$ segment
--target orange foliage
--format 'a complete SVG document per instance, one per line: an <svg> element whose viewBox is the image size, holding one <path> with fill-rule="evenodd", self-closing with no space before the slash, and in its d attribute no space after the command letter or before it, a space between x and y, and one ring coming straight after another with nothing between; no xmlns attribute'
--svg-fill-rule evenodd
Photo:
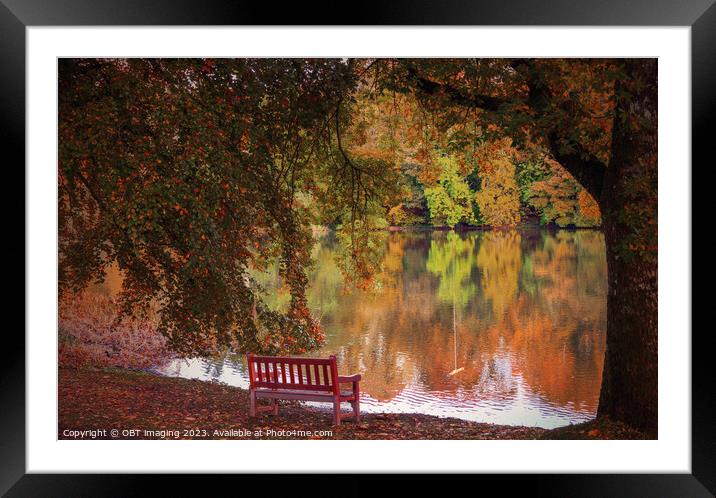
<svg viewBox="0 0 716 498"><path fill-rule="evenodd" d="M578 195L578 207L580 216L588 223L594 225L601 225L601 212L597 203L591 195L586 190L582 189Z"/></svg>
<svg viewBox="0 0 716 498"><path fill-rule="evenodd" d="M515 176L515 166L512 160L511 147L508 140L489 142L481 148L478 154L478 165L481 181L481 189L474 195L479 208L482 219L489 225L495 227L514 227L520 222L520 209L519 192Z"/></svg>

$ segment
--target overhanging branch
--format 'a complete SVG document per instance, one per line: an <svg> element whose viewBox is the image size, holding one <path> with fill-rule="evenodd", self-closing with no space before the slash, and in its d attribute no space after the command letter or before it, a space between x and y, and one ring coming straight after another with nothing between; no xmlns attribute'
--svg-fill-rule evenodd
<svg viewBox="0 0 716 498"><path fill-rule="evenodd" d="M414 66L408 62L405 62L409 77L414 80L419 91L426 95L435 96L443 94L454 104L466 107L478 108L489 111L497 111L501 105L508 104L508 100L497 97L482 95L468 95L452 85L436 82L421 75Z"/></svg>
<svg viewBox="0 0 716 498"><path fill-rule="evenodd" d="M580 146L573 146L571 152L560 152L561 148L558 135L554 132L548 136L548 141L551 153L554 159L567 170L594 199L599 203L601 195L604 175L606 170L604 163L583 151Z"/></svg>
<svg viewBox="0 0 716 498"><path fill-rule="evenodd" d="M607 167L604 163L577 144L571 144L568 151L564 150L562 138L558 129L544 130L547 142L554 159L573 175L576 180L599 202L601 195L603 179ZM444 95L451 103L460 106L482 109L488 111L497 111L503 105L511 103L504 99L487 95L469 95L452 85L433 81L419 74L414 65L405 62L409 77L415 82L416 89L424 94L432 96ZM531 110L530 119L537 121L546 111L550 98L546 84L540 79L531 59L517 59L509 65L517 71L524 72L528 89L528 97L526 103ZM525 71L519 70L526 67Z"/></svg>

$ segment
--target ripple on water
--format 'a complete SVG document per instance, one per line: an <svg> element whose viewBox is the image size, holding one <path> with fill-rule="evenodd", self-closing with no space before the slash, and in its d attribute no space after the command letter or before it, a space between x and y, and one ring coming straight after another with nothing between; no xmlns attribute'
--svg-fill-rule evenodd
<svg viewBox="0 0 716 498"><path fill-rule="evenodd" d="M383 272L375 277L381 289L366 291L347 289L336 260L338 255L335 239L324 239L315 246L307 296L315 316L320 317L327 339L323 348L310 355L337 355L341 373L362 373L362 409L366 412L420 413L482 422L550 428L589 420L596 413L606 339L606 261L603 236L599 231L536 231L527 234L519 231L473 232L461 234L453 232L393 233L384 237ZM222 382L247 389L246 365L240 355L217 360L175 360L157 370L160 374ZM274 289L277 306L288 301L281 289ZM261 282L268 289L280 279L270 277Z"/></svg>

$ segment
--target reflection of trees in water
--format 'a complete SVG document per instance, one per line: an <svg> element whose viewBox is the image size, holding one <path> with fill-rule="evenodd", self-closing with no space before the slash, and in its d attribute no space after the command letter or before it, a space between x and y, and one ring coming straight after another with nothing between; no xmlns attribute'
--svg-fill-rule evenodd
<svg viewBox="0 0 716 498"><path fill-rule="evenodd" d="M481 362L482 368L476 384L477 392L481 395L486 395L490 393L496 393L499 395L511 394L515 389L512 360L511 355L502 352L494 355L493 357Z"/></svg>
<svg viewBox="0 0 716 498"><path fill-rule="evenodd" d="M476 285L471 277L475 266L475 257L474 253L475 237L462 237L454 232L449 232L446 237L432 240L425 265L427 270L438 277L438 282L437 296L440 301L464 308L476 292Z"/></svg>
<svg viewBox="0 0 716 498"><path fill-rule="evenodd" d="M522 253L520 245L521 235L512 229L511 231L497 231L481 234L480 243L477 259L477 265L482 275L481 283L484 297L490 300L494 314L497 318L502 315L515 298L518 288L518 276L522 261Z"/></svg>
<svg viewBox="0 0 716 498"><path fill-rule="evenodd" d="M312 257L315 262L310 277L311 284L308 296L309 308L320 318L335 311L338 305L338 298L340 290L343 285L343 278L333 256L333 252L330 246L323 244L317 244L314 248Z"/></svg>
<svg viewBox="0 0 716 498"><path fill-rule="evenodd" d="M560 407L572 402L578 410L596 410L604 351L606 322L606 269L603 235L595 231L523 232L509 231L477 233L390 234L378 279L384 284L380 291L365 292L347 289L334 260L335 247L325 244L314 250L316 264L310 277L309 301L313 310L320 310L328 341L320 354L337 353L342 371L360 371L365 374L362 388L377 400L391 399L416 380L438 395L452 396L459 388L476 392L478 396L512 396L515 388L514 379L519 375L529 388ZM456 363L465 370L448 377ZM456 353L453 322L457 339ZM454 323L454 308L458 313Z"/></svg>

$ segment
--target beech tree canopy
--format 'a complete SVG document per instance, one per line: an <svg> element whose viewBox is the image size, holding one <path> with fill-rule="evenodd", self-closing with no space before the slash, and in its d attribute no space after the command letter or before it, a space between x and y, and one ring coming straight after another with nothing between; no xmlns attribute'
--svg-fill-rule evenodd
<svg viewBox="0 0 716 498"><path fill-rule="evenodd" d="M125 316L156 311L171 348L183 355L205 355L227 346L237 351L300 352L321 345L322 333L306 304L306 268L310 265L311 225L334 225L345 250L341 268L359 286L369 285L376 269L374 232L388 223L416 219L449 225L482 223L498 227L516 225L525 206L560 224L603 223L608 249L610 288L618 286L623 294L646 288L656 305L656 61L647 59L59 59L59 279L61 295L80 291L117 263L124 277L120 303ZM616 366L617 335L656 338L655 318L646 324L620 310L610 291L607 366ZM292 294L287 312L281 314L265 304L255 272L278 260L280 277ZM619 297L636 306L645 299L631 294ZM656 372L644 370L642 382L650 383ZM604 393L603 387L603 406L614 405Z"/></svg>

